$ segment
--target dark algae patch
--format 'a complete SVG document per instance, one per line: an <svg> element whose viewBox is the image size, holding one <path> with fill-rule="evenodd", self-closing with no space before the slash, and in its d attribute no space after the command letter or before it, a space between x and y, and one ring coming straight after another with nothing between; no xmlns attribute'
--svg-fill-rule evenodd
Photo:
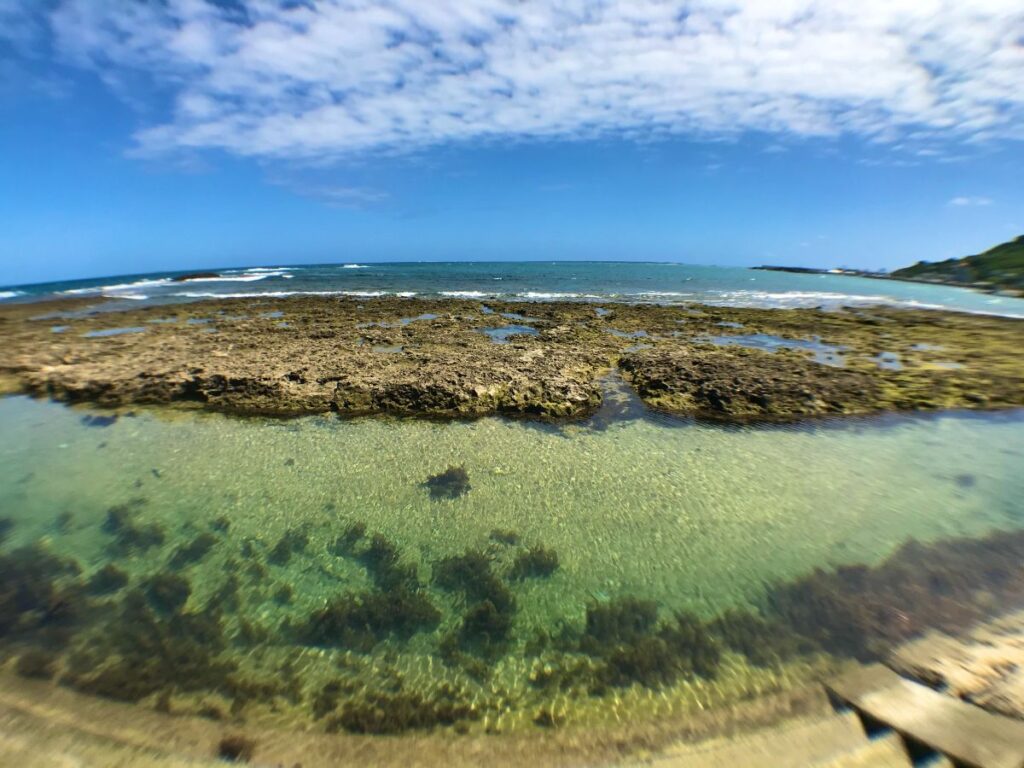
<svg viewBox="0 0 1024 768"><path fill-rule="evenodd" d="M191 593L191 586L187 580L177 575L170 573L158 573L146 581L142 586L148 602L151 607L160 614L173 615L185 605Z"/></svg>
<svg viewBox="0 0 1024 768"><path fill-rule="evenodd" d="M237 763L247 763L251 761L255 753L256 744L254 740L239 734L228 734L221 738L217 747L216 755L220 760Z"/></svg>
<svg viewBox="0 0 1024 768"><path fill-rule="evenodd" d="M89 592L94 595L106 595L118 591L129 583L129 577L125 572L113 564L108 563L93 574L88 583Z"/></svg>
<svg viewBox="0 0 1024 768"><path fill-rule="evenodd" d="M481 550L468 550L463 555L448 557L435 564L433 577L436 585L463 598L465 609L458 626L443 639L441 647L442 655L451 662L459 663L463 652L491 659L502 654L506 648L516 610L516 599L507 585L493 571L491 557Z"/></svg>
<svg viewBox="0 0 1024 768"><path fill-rule="evenodd" d="M419 580L414 566L402 564L397 546L378 533L367 538L365 524L355 523L347 527L332 549L335 554L352 558L363 566L374 582L376 589L345 592L331 599L327 605L311 614L295 631L299 641L310 645L344 648L367 652L386 639L393 638L406 640L418 633L433 630L441 620L441 613L432 602Z"/></svg>
<svg viewBox="0 0 1024 768"><path fill-rule="evenodd" d="M109 546L111 553L120 556L145 552L151 548L163 545L166 539L165 529L158 523L138 523L137 518L138 511L146 504L146 499L138 498L123 504L109 508L102 530L112 536L113 540Z"/></svg>
<svg viewBox="0 0 1024 768"><path fill-rule="evenodd" d="M547 577L553 574L559 567L559 561L557 553L553 550L540 546L535 546L518 554L512 564L511 577L518 580L529 578Z"/></svg>
<svg viewBox="0 0 1024 768"><path fill-rule="evenodd" d="M118 421L118 414L107 415L97 414L90 414L82 417L80 421L84 426L91 427L104 428L112 425Z"/></svg>
<svg viewBox="0 0 1024 768"><path fill-rule="evenodd" d="M186 544L182 545L175 550L167 564L172 568L179 569L202 560L220 541L217 537L209 533L200 533Z"/></svg>
<svg viewBox="0 0 1024 768"><path fill-rule="evenodd" d="M469 701L465 694L445 685L426 696L419 693L406 691L369 693L345 704L340 713L327 719L327 731L343 730L356 733L377 734L393 734L415 729L428 729L440 726L452 726L463 720L476 720L480 713Z"/></svg>
<svg viewBox="0 0 1024 768"><path fill-rule="evenodd" d="M895 644L935 628L954 634L994 611L1024 605L1024 531L995 533L983 539L950 539L928 544L910 541L877 566L848 564L767 586L759 603L710 616L665 608L639 594L625 593L568 607L541 626L530 624L523 605L557 586L558 554L542 544L526 546L508 533L484 535L482 546L425 562L387 536L351 519L333 530L287 529L270 552L284 542L303 570L319 559L331 577L325 596L313 596L274 573L248 582L242 563L260 560L258 540L200 532L178 545L152 544L145 558L114 559L84 574L75 561L61 558L40 545L0 550L0 659L15 674L65 685L79 692L238 724L261 712L301 712L321 730L380 735L441 728L486 730L500 713L520 712L527 727L554 728L573 722L562 701L595 702L645 690L665 692L681 685L719 685L735 673L737 658L766 673L792 661L822 658L882 659ZM115 511L103 525L107 537L137 525L133 511ZM438 662L428 678L401 666L399 660L408 652ZM227 570L210 584L197 574L223 556ZM250 760L253 752L239 749L232 761Z"/></svg>
<svg viewBox="0 0 1024 768"><path fill-rule="evenodd" d="M37 641L42 647L63 646L84 611L81 587L77 580L81 568L75 562L52 554L39 545L18 548L0 555L0 640L21 638Z"/></svg>
<svg viewBox="0 0 1024 768"><path fill-rule="evenodd" d="M0 545L2 545L7 539L15 526L15 522L10 517L2 517L0 520Z"/></svg>
<svg viewBox="0 0 1024 768"><path fill-rule="evenodd" d="M891 646L934 627L954 634L985 616L987 606L1003 610L1024 602L1024 530L995 534L983 539L946 540L927 545L911 540L877 568L860 565L843 566L831 571L818 570L804 578L772 587L767 596L767 612L799 635L836 654L866 660L881 658Z"/></svg>
<svg viewBox="0 0 1024 768"><path fill-rule="evenodd" d="M304 552L309 542L308 532L303 529L293 529L288 531L282 536L271 550L268 556L268 562L274 565L281 566L287 565L295 554Z"/></svg>
<svg viewBox="0 0 1024 768"><path fill-rule="evenodd" d="M316 646L346 648L364 652L370 651L379 643L388 638L408 639L417 633L432 630L440 621L442 615L423 593L399 589L393 592L369 591L345 593L333 599L328 605L312 614L297 630L296 636L302 643Z"/></svg>
<svg viewBox="0 0 1024 768"><path fill-rule="evenodd" d="M471 488L468 473L463 466L450 466L445 471L430 477L424 482L424 486L428 489L431 500L456 499L469 492Z"/></svg>

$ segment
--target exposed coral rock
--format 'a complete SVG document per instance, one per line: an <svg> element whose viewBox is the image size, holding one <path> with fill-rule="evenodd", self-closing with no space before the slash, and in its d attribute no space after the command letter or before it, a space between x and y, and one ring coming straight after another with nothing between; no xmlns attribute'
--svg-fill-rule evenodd
<svg viewBox="0 0 1024 768"><path fill-rule="evenodd" d="M378 413L454 418L499 414L544 419L576 418L595 412L601 403L602 378L620 359L623 373L649 405L669 412L725 420L771 419L790 420L824 415L944 408L997 408L1024 405L1024 362L1019 354L1022 320L878 307L845 312L673 307L616 304L613 327L584 303L538 303L527 306L539 335L513 337L508 344L494 344L479 329L487 324L478 303L458 300L432 301L393 298L355 301L318 297L259 300L261 309L288 314L288 328L252 309L253 299L223 299L168 308L155 307L68 317L69 331L55 336L38 316L80 306L73 301L0 306L0 379L4 389L115 408L143 404L174 404L247 414L293 415L332 412L347 415ZM844 348L845 367L818 365L808 352L792 349L774 352L708 344L707 336L733 332L738 324L743 331L799 340L820 337ZM145 326L147 332L88 339L85 332L113 326ZM900 355L902 370L882 370L875 364L881 351ZM208 326L185 321L216 317L217 334L206 333ZM524 305L493 302L495 311L524 311ZM402 347L395 355L372 352L379 345ZM148 321L169 314L178 322L153 324ZM646 348L632 346L642 332Z"/></svg>

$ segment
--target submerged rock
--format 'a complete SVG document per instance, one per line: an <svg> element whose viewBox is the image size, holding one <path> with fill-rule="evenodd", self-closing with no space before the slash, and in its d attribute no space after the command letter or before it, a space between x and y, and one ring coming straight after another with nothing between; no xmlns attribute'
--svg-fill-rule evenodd
<svg viewBox="0 0 1024 768"><path fill-rule="evenodd" d="M117 414L108 415L94 414L90 414L82 417L80 421L83 425L88 427L103 428L113 425L119 418Z"/></svg>
<svg viewBox="0 0 1024 768"><path fill-rule="evenodd" d="M241 763L248 763L254 756L256 744L254 740L239 734L232 734L222 737L218 744L216 757L222 761Z"/></svg>
<svg viewBox="0 0 1024 768"><path fill-rule="evenodd" d="M192 280L215 279L222 277L218 272L195 272L177 276L170 278L175 282L184 282Z"/></svg>
<svg viewBox="0 0 1024 768"><path fill-rule="evenodd" d="M444 472L431 476L422 484L429 490L431 500L455 499L467 493L471 488L468 473L463 466L450 466Z"/></svg>

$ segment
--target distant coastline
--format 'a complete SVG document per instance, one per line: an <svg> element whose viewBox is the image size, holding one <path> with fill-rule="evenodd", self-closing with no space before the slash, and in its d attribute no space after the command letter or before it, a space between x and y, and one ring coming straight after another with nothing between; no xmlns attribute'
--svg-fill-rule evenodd
<svg viewBox="0 0 1024 768"><path fill-rule="evenodd" d="M1004 288L985 283L974 283L960 282L952 279L903 277L890 273L851 269L830 269L773 265L759 265L751 268L755 270L795 273L800 274L815 274L857 277L889 281L928 284L967 288L985 293L1005 295L1015 297L1024 297L1024 291Z"/></svg>
<svg viewBox="0 0 1024 768"><path fill-rule="evenodd" d="M765 265L753 269L804 274L824 274L962 287L988 293L1014 297L1024 297L1024 235L998 245L980 254L937 262L921 262L889 273L851 269L827 269Z"/></svg>

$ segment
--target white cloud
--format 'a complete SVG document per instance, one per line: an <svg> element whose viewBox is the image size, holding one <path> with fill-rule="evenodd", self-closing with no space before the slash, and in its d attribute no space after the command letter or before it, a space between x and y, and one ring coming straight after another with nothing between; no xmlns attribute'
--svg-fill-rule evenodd
<svg viewBox="0 0 1024 768"><path fill-rule="evenodd" d="M958 207L977 207L988 206L992 204L993 200L987 197L975 196L958 196L951 199L948 203L949 206Z"/></svg>
<svg viewBox="0 0 1024 768"><path fill-rule="evenodd" d="M800 137L847 134L882 142L932 139L970 141L1024 137L1024 8L1019 0L687 0L379 0L321 0L315 4L266 0L164 0L160 3L104 3L93 0L62 0L49 17L55 48L66 61L97 70L109 84L121 88L142 78L171 96L174 106L167 118L142 128L136 138L147 152L215 148L251 157L325 158L369 150L413 148L442 143L534 137L577 138L612 133L640 138L665 133L713 136L749 131Z"/></svg>
<svg viewBox="0 0 1024 768"><path fill-rule="evenodd" d="M274 183L304 197L316 200L334 208L364 209L384 203L389 199L389 194L382 190L364 187L343 186L329 183L318 183L296 179L279 178L270 180Z"/></svg>

